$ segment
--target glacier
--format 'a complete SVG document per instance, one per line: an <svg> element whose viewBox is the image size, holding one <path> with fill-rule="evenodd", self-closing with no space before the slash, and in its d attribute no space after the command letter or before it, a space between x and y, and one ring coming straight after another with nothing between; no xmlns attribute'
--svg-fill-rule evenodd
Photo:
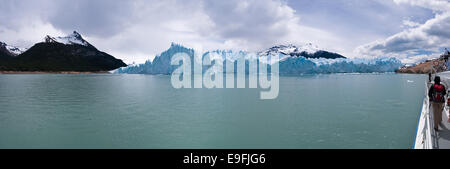
<svg viewBox="0 0 450 169"><path fill-rule="evenodd" d="M294 56L283 53L273 53L269 56L265 55L262 56L254 53L249 53L242 51L222 50L208 51L199 56L195 56L194 50L172 43L171 47L166 51L155 57L154 61L148 61L142 64L132 65L115 70L114 73L121 74L158 74L169 75L179 66L170 65L170 62L173 55L180 52L188 54L191 58L191 62L198 62L205 57L218 57L224 62L216 64L221 64L224 68L224 72L227 72L225 68L226 61L236 64L236 60L240 58L245 58L246 73L248 74L249 60L259 59L260 63L271 65L265 58L278 55L279 71L280 75L291 75L314 74L347 73L376 73L393 72L403 65L401 61L392 57L386 57L370 59L358 58L337 58L333 59L323 58L308 58L301 56ZM212 66L203 66L203 72L207 69Z"/></svg>

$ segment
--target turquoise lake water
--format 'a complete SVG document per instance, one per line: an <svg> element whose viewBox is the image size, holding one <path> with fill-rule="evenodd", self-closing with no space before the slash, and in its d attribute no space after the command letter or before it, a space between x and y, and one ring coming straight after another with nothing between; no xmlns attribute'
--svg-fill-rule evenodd
<svg viewBox="0 0 450 169"><path fill-rule="evenodd" d="M418 119L425 89L424 84L427 77L422 75L389 74L346 74L314 75L294 77L280 77L280 89L278 98L273 100L259 100L260 89L174 89L171 85L169 76L135 75L108 75L104 74L80 75L47 74L29 75L0 75L0 148L251 148L412 148Z"/></svg>

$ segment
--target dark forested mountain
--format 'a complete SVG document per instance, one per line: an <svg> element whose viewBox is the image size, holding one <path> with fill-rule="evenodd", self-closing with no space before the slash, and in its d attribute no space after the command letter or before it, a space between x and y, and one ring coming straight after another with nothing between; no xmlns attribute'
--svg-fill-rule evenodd
<svg viewBox="0 0 450 169"><path fill-rule="evenodd" d="M81 72L102 71L106 71L113 70L127 65L122 60L114 58L114 57L104 52L100 51L83 39L81 35L74 31L71 35L64 37L53 37L47 36L43 42L36 44L24 52L16 56L12 56L8 58L1 60L0 66L0 70L5 71L48 71L52 72L63 71L77 71Z"/></svg>
<svg viewBox="0 0 450 169"><path fill-rule="evenodd" d="M8 62L15 56L11 51L10 52L6 43L0 42L0 70L5 67L5 66L7 63Z"/></svg>

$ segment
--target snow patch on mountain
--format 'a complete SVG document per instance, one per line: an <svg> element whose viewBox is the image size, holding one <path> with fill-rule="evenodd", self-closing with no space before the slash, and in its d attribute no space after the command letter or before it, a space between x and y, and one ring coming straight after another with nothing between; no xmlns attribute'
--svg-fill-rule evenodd
<svg viewBox="0 0 450 169"><path fill-rule="evenodd" d="M19 55L26 51L27 49L25 48L21 48L13 46L6 46L7 50L15 55Z"/></svg>
<svg viewBox="0 0 450 169"><path fill-rule="evenodd" d="M48 35L45 37L44 41L47 43L60 43L68 45L72 45L77 44L75 45L89 46L93 46L90 44L85 40L82 37L78 32L74 31L73 33L67 36L63 37L52 37Z"/></svg>
<svg viewBox="0 0 450 169"><path fill-rule="evenodd" d="M284 55L299 54L297 53L305 52L309 54L313 54L319 51L323 50L324 49L320 49L317 45L313 45L312 43L305 43L307 44L297 45L299 46L291 44L285 45L281 45L275 46L263 51L258 53L261 56L275 55L280 53Z"/></svg>
<svg viewBox="0 0 450 169"><path fill-rule="evenodd" d="M19 55L26 51L28 49L26 48L21 48L13 46L11 46L3 42L0 42L0 46L5 48L8 52L15 56Z"/></svg>

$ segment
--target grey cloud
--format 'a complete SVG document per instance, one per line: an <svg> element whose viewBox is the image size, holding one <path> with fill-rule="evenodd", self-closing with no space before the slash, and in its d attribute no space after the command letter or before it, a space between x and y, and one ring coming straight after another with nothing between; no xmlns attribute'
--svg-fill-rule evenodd
<svg viewBox="0 0 450 169"><path fill-rule="evenodd" d="M287 27L280 26L278 28L276 24L282 24L282 22L290 21L294 17L292 9L280 1L254 0L228 0L226 1L205 1L205 11L207 14L215 24L214 31L216 33L221 37L228 39L243 39L253 41L263 40L266 41L272 39L277 39L277 37L282 37L289 33Z"/></svg>
<svg viewBox="0 0 450 169"><path fill-rule="evenodd" d="M424 28L424 32L425 32L430 35L442 38L449 39L450 39L450 17L448 13L434 23L429 25L428 27Z"/></svg>
<svg viewBox="0 0 450 169"><path fill-rule="evenodd" d="M107 0L79 0L75 1L71 0L19 0L0 0L0 23L4 27L11 29L17 29L21 27L28 26L32 21L40 20L45 23L51 23L53 26L66 32L74 31L75 29L88 35L104 36L118 33L128 25L129 25L132 20L133 14L133 1Z"/></svg>
<svg viewBox="0 0 450 169"><path fill-rule="evenodd" d="M287 4L288 0L132 0L11 0L0 0L0 40L16 41L23 40L31 43L41 39L46 34L63 34L76 30L82 34L92 43L99 48L123 58L133 58L138 54L140 60L153 56L166 49L173 42L182 43L189 47L194 46L200 46L207 50L212 49L241 49L255 51L281 43L312 42L322 46L341 48L346 52L350 53L354 46L361 42L345 46L349 39L347 35L352 33L359 37L362 33L354 33L354 27L344 26L350 30L343 32L342 36L329 32L336 27L326 26L302 25L302 18ZM401 40L411 38L406 36L388 42L373 45L373 49L380 50L403 51L409 46L408 42ZM442 33L442 28L449 27L445 25L435 25L428 30L423 31L430 35ZM318 18L312 15L310 20L317 20L317 22L331 22L326 18ZM397 48L384 49L388 43L399 44ZM363 12L366 10L362 9L357 11ZM365 38L370 36L364 33Z"/></svg>
<svg viewBox="0 0 450 169"><path fill-rule="evenodd" d="M299 38L309 42L316 32L325 32L317 29L301 27L299 19L294 10L283 0L222 0L218 1L204 0L135 0L131 1L117 0L42 0L38 1L32 0L0 0L0 4L7 4L0 7L0 24L0 30L8 30L9 34L7 38L0 37L0 39L12 39L19 34L33 34L33 31L41 31L47 29L45 34L58 33L69 33L76 29L95 45L108 51L114 51L114 53L139 53L139 55L149 54L153 55L162 51L172 42L183 43L187 45L192 44L208 49L241 49L254 51L280 43L291 42L297 42ZM38 28L31 28L30 23L39 20L36 24ZM321 40L332 36L320 34ZM41 38L33 37L31 41ZM6 18L14 18L11 22ZM27 30L19 30L26 26Z"/></svg>
<svg viewBox="0 0 450 169"><path fill-rule="evenodd" d="M17 1L19 0L0 0L0 25L9 29L17 29L27 24L32 20L39 20L44 19L50 14L47 12L52 10L52 3L48 0L37 1L31 0Z"/></svg>
<svg viewBox="0 0 450 169"><path fill-rule="evenodd" d="M87 35L102 36L110 36L119 33L129 25L130 25L133 20L133 5L132 1L117 1L111 2L111 0L79 0L75 1L71 0L59 0L54 2L56 5L54 14L48 18L49 22L56 27L66 31L77 30Z"/></svg>
<svg viewBox="0 0 450 169"><path fill-rule="evenodd" d="M408 4L415 6L419 6L425 8L431 9L435 11L439 11L442 12L448 11L450 7L450 2L447 0L392 0L396 3L399 4L403 3Z"/></svg>
<svg viewBox="0 0 450 169"><path fill-rule="evenodd" d="M405 30L383 40L379 40L356 48L355 53L361 56L371 57L386 56L392 56L397 57L408 63L415 61L419 61L426 57L437 57L443 51L439 51L444 47L450 47L450 12L447 10L450 6L450 2L445 0L394 0L394 2L400 4L404 3L429 9L435 11L435 17L416 27ZM423 55L421 51L431 52L431 54Z"/></svg>
<svg viewBox="0 0 450 169"><path fill-rule="evenodd" d="M396 56L404 58L409 56L411 52L418 51L432 51L436 53L440 52L438 48L444 47L448 47L450 44L450 12L440 14L436 14L435 18L429 20L422 25L416 28L409 29L394 35L386 39L381 41L377 41L358 47L355 51L359 54L365 56L371 57L384 56Z"/></svg>

